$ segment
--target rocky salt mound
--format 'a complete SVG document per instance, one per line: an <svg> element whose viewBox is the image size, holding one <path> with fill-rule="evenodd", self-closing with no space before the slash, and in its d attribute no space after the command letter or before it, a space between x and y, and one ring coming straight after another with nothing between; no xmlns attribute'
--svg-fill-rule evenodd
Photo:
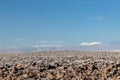
<svg viewBox="0 0 120 80"><path fill-rule="evenodd" d="M120 80L120 53L118 52L89 52L71 51L52 51L50 52L43 52L25 53L6 54L0 54L0 80Z"/></svg>

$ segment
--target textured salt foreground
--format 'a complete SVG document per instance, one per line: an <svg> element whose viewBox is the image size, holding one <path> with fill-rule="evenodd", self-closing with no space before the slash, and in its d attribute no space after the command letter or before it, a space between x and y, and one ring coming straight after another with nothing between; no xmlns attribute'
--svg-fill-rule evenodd
<svg viewBox="0 0 120 80"><path fill-rule="evenodd" d="M9 54L8 53L4 54L0 54L0 80L120 80L120 52L89 52L71 51L52 51L46 52L42 51L44 52L23 53L19 53Z"/></svg>

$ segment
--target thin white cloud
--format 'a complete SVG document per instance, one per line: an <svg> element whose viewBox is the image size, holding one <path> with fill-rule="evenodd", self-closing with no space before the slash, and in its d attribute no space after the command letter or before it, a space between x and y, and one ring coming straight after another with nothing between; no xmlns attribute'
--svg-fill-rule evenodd
<svg viewBox="0 0 120 80"><path fill-rule="evenodd" d="M54 41L50 42L46 41L36 41L37 44L49 44L47 43L52 44L60 44L64 42L60 41Z"/></svg>
<svg viewBox="0 0 120 80"><path fill-rule="evenodd" d="M37 48L41 46L38 45L33 46Z"/></svg>
<svg viewBox="0 0 120 80"><path fill-rule="evenodd" d="M63 46L59 43L63 43L59 41L57 41L51 42L51 43L47 41L39 41L35 42L38 43L33 47L61 47Z"/></svg>
<svg viewBox="0 0 120 80"><path fill-rule="evenodd" d="M64 43L60 41L55 41L52 43L59 44Z"/></svg>
<svg viewBox="0 0 120 80"><path fill-rule="evenodd" d="M35 43L40 43L45 44L49 42L47 41L38 41Z"/></svg>
<svg viewBox="0 0 120 80"><path fill-rule="evenodd" d="M50 44L43 44L38 47L62 47L62 45L58 45Z"/></svg>
<svg viewBox="0 0 120 80"><path fill-rule="evenodd" d="M48 41L41 41L41 43L48 43Z"/></svg>
<svg viewBox="0 0 120 80"><path fill-rule="evenodd" d="M104 18L104 16L97 16L92 19L94 20L100 20Z"/></svg>
<svg viewBox="0 0 120 80"><path fill-rule="evenodd" d="M79 45L82 46L90 46L99 45L103 44L100 42L83 42Z"/></svg>

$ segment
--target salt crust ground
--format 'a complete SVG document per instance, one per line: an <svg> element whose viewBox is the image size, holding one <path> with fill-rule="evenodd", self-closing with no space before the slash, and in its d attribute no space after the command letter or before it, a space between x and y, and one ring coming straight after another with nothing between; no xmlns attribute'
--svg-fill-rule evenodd
<svg viewBox="0 0 120 80"><path fill-rule="evenodd" d="M120 80L120 52L95 52L73 51L43 51L41 52L23 53L1 53L0 56L0 80Z"/></svg>

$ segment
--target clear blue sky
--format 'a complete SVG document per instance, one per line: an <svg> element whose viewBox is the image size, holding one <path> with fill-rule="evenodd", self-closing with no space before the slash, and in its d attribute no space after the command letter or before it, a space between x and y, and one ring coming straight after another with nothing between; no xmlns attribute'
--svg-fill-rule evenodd
<svg viewBox="0 0 120 80"><path fill-rule="evenodd" d="M56 42L58 41L65 45L68 45L79 44L82 42L99 41L103 43L108 43L112 41L120 41L120 0L1 0L0 3L0 47L21 46L30 46L38 44L36 43L42 41L46 41L50 43Z"/></svg>

